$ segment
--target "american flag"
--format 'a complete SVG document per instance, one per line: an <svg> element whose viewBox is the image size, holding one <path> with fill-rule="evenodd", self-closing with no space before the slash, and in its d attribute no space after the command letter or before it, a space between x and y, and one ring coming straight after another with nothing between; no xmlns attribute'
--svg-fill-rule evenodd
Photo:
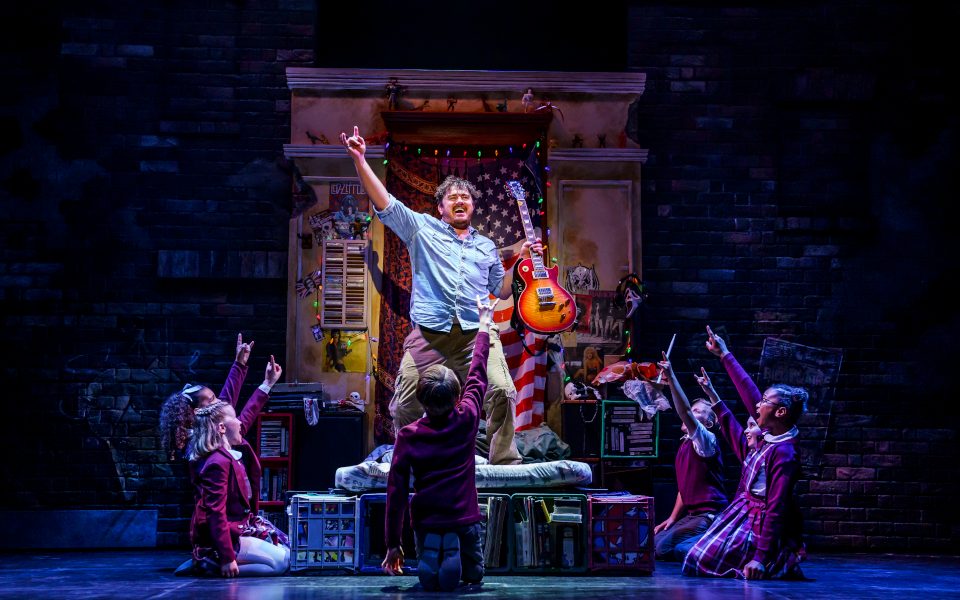
<svg viewBox="0 0 960 600"><path fill-rule="evenodd" d="M518 180L528 192L528 208L534 228L539 224L539 211L535 209L537 202L528 191L535 186L523 163L519 159L478 165L467 169L466 176L477 188L481 198L476 202L473 224L482 234L494 241L498 248L502 249L523 241L525 237L518 207L505 188L507 181Z"/></svg>
<svg viewBox="0 0 960 600"><path fill-rule="evenodd" d="M468 166L463 173L477 188L481 198L476 202L473 224L482 234L494 241L499 250L516 245L517 251L525 236L517 202L506 192L505 185L508 181L519 180L528 192L527 203L533 226L537 227L540 221L537 183L528 167L519 158L499 161L480 161L474 166ZM518 332L510 326L513 309L513 298L499 301L494 316L500 330L500 336L509 369L517 390L515 427L517 431L533 428L543 423L547 368L546 337L527 332L524 340L530 352L525 351Z"/></svg>
<svg viewBox="0 0 960 600"><path fill-rule="evenodd" d="M512 300L500 300L499 308L507 304L506 310L495 310L495 319L501 331L500 336L509 369L517 391L515 425L516 431L521 431L539 426L544 421L544 401L547 372L547 353L543 351L546 345L546 337L527 332L525 336L525 343L533 355L524 350L519 333L509 325L513 311Z"/></svg>

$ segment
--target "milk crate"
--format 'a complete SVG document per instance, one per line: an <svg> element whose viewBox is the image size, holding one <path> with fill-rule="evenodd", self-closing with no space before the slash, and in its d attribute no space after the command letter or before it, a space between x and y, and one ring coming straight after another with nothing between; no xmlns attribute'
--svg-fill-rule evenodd
<svg viewBox="0 0 960 600"><path fill-rule="evenodd" d="M385 531L386 501L386 493L370 493L359 496L358 506L358 542L357 567L360 574L383 574L381 565L386 553ZM414 536L407 517L408 510L405 514L401 538L401 547L404 553L403 574L416 574L418 564Z"/></svg>
<svg viewBox="0 0 960 600"><path fill-rule="evenodd" d="M510 497L504 494L478 494L478 501L481 511L481 543L485 556L485 572L490 573L505 573L509 571L512 563L512 530L510 524ZM386 494L382 493L363 494L358 501L358 571L362 574L382 574L381 564L386 551L384 528L385 524ZM401 546L404 552L404 565L403 569L405 574L416 574L418 564L414 536L409 521L405 516L401 540ZM488 531L499 532L499 539L487 543ZM490 523L489 511L492 506L499 523Z"/></svg>
<svg viewBox="0 0 960 600"><path fill-rule="evenodd" d="M588 553L588 567L590 571L629 571L633 574L652 574L654 570L654 502L652 497L636 495L592 495L588 497L590 532L590 549Z"/></svg>
<svg viewBox="0 0 960 600"><path fill-rule="evenodd" d="M291 495L288 508L291 548L291 572L313 569L355 571L357 567L357 498L353 496L340 496L328 494L299 493Z"/></svg>
<svg viewBox="0 0 960 600"><path fill-rule="evenodd" d="M534 493L516 493L511 496L514 543L513 552L512 573L571 573L587 571L585 551L587 538L588 516L585 496L580 494Z"/></svg>

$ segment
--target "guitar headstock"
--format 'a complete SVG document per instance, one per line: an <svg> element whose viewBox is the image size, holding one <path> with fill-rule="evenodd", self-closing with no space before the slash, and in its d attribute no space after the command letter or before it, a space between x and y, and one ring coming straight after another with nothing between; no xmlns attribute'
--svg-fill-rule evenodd
<svg viewBox="0 0 960 600"><path fill-rule="evenodd" d="M505 186L506 191L516 200L521 202L526 199L527 193L519 180L511 180L506 183Z"/></svg>

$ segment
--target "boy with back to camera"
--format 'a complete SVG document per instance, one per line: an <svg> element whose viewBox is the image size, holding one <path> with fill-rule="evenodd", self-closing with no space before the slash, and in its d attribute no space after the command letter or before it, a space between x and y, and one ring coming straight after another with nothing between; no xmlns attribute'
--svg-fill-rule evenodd
<svg viewBox="0 0 960 600"><path fill-rule="evenodd" d="M480 521L475 478L475 441L480 419L480 410L487 387L486 369L490 345L489 330L492 321L493 309L489 302L477 297L480 326L469 371L461 393L461 385L454 371L442 365L430 366L419 379L416 396L425 409L425 416L401 429L398 434L388 480L385 524L387 553L381 567L390 575L402 575L403 553L400 545L403 524L407 507L411 471L415 482L415 494L410 502L410 513L419 557L418 576L424 590L452 591L462 579L465 583L479 583L484 574L483 555L480 540Z"/></svg>

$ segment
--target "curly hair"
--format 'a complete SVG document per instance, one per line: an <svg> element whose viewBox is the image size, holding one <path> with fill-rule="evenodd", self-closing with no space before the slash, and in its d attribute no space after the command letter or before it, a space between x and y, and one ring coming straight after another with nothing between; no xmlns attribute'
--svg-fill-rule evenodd
<svg viewBox="0 0 960 600"><path fill-rule="evenodd" d="M803 388L780 383L776 383L769 388L777 391L779 403L787 409L788 413L788 420L791 424L795 424L806 411L806 408L809 397L809 393Z"/></svg>
<svg viewBox="0 0 960 600"><path fill-rule="evenodd" d="M199 392L206 388L202 385L187 383L182 389L169 395L162 404L159 421L159 428L161 447L167 454L170 460L176 460L186 447L190 433L194 423L194 409L200 402Z"/></svg>
<svg viewBox="0 0 960 600"><path fill-rule="evenodd" d="M175 460L181 455L187 444L189 433L193 426L194 420L193 406L189 397L178 390L166 398L162 405L159 420L160 440L162 449L166 452L170 460Z"/></svg>
<svg viewBox="0 0 960 600"><path fill-rule="evenodd" d="M439 205L450 189L461 189L467 191L475 202L480 198L480 193L473 183L465 179L450 174L438 187L434 195Z"/></svg>

